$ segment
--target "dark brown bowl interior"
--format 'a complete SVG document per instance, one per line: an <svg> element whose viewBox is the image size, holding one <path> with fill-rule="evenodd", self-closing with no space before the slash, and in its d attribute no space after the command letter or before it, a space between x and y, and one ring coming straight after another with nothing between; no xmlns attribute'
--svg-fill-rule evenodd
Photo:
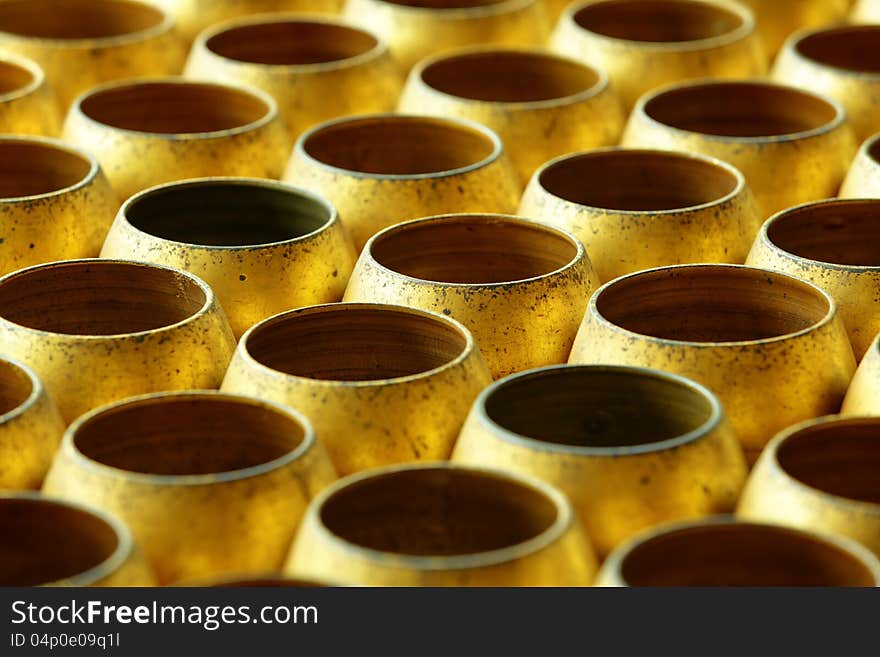
<svg viewBox="0 0 880 657"><path fill-rule="evenodd" d="M445 365L459 357L467 347L466 335L453 325L426 314L400 309L359 307L344 305L331 305L288 313L266 321L255 328L247 337L246 348L251 357L268 368L291 375L315 379L342 381L371 381L420 374Z"/></svg>
<svg viewBox="0 0 880 657"><path fill-rule="evenodd" d="M495 150L495 144L486 134L461 124L439 118L398 116L384 117L354 118L327 125L308 135L302 145L306 153L314 159L327 165L354 172L384 175L411 175L440 173L475 165L489 158Z"/></svg>
<svg viewBox="0 0 880 657"><path fill-rule="evenodd" d="M217 397L183 395L150 399L118 406L94 416L78 427L73 437L76 448L87 458L112 467L132 472L156 475L198 475L228 472L261 465L282 457L299 447L305 436L305 428L291 416L249 401Z"/></svg>
<svg viewBox="0 0 880 657"><path fill-rule="evenodd" d="M122 36L143 31L159 25L166 19L162 11L146 3L123 0L6 0L0 4L0 30L25 37L52 39L90 39Z"/></svg>
<svg viewBox="0 0 880 657"><path fill-rule="evenodd" d="M817 129L827 126L838 117L835 106L820 97L785 86L760 83L731 81L699 83L675 88L657 94L645 103L644 110L648 116L661 123L678 129L719 136L746 138L783 136Z"/></svg>
<svg viewBox="0 0 880 657"><path fill-rule="evenodd" d="M418 279L437 282L465 284L492 284L518 281L545 275L571 264L578 254L577 246L572 239L553 229L539 224L484 215L452 216L398 226L375 238L370 253L377 263L395 272Z"/></svg>
<svg viewBox="0 0 880 657"><path fill-rule="evenodd" d="M0 318L34 329L63 334L86 335L115 335L152 330L175 324L191 317L203 308L206 302L205 292L193 279L168 269L143 265L97 260L48 264L6 277L0 285Z"/></svg>
<svg viewBox="0 0 880 657"><path fill-rule="evenodd" d="M92 165L88 159L69 150L49 143L12 138L0 139L0 198L14 198L52 193L75 185L81 182L89 175Z"/></svg>
<svg viewBox="0 0 880 657"><path fill-rule="evenodd" d="M450 95L481 101L521 103L563 98L587 91L599 82L599 75L589 67L567 59L541 52L495 50L491 51L450 55L427 66L421 73L422 81L431 88Z"/></svg>
<svg viewBox="0 0 880 657"><path fill-rule="evenodd" d="M648 42L680 42L709 39L729 33L743 26L743 19L736 13L720 6L701 2L683 2L679 0L607 0L584 7L575 13L574 20L579 26L592 32L619 39Z"/></svg>
<svg viewBox="0 0 880 657"><path fill-rule="evenodd" d="M29 70L10 61L0 61L0 95L8 94L17 91L26 87L34 82L34 76Z"/></svg>
<svg viewBox="0 0 880 657"><path fill-rule="evenodd" d="M703 428L712 416L713 407L710 400L696 389L676 381L650 375L619 370L573 367L546 370L506 380L499 384L485 399L485 410L488 417L506 430L535 440L576 447L630 447L673 439Z"/></svg>
<svg viewBox="0 0 880 657"><path fill-rule="evenodd" d="M547 167L540 175L540 183L547 192L570 202L604 209L637 212L674 210L716 202L736 191L738 181L735 175L723 167L708 161L670 152L628 150L591 152L569 156Z"/></svg>
<svg viewBox="0 0 880 657"><path fill-rule="evenodd" d="M33 392L33 384L31 379L25 371L13 363L0 358L0 415L5 414L24 404Z"/></svg>
<svg viewBox="0 0 880 657"><path fill-rule="evenodd" d="M804 37L796 43L795 48L802 56L828 66L865 73L880 73L880 26L874 25L834 27Z"/></svg>
<svg viewBox="0 0 880 657"><path fill-rule="evenodd" d="M839 265L880 267L880 200L856 200L816 204L790 210L774 218L767 228L767 236L771 242L781 249L795 255L812 260Z"/></svg>
<svg viewBox="0 0 880 657"><path fill-rule="evenodd" d="M101 518L84 511L51 501L25 498L0 498L0 526L3 530L0 542L0 586L31 586L50 583L78 575L100 564L110 558L118 548L119 538L114 528Z"/></svg>
<svg viewBox="0 0 880 657"><path fill-rule="evenodd" d="M244 90L210 83L188 82L147 82L134 81L92 92L80 101L80 109L89 118L99 123L126 130L160 134L182 134L215 132L244 127L264 119L270 112L270 106L260 98Z"/></svg>
<svg viewBox="0 0 880 657"><path fill-rule="evenodd" d="M824 319L830 310L829 301L817 289L792 277L752 268L713 266L709 265L651 270L618 280L597 294L595 301L599 313L608 321L631 332L663 339L706 343L751 341L780 337L808 329Z"/></svg>
<svg viewBox="0 0 880 657"><path fill-rule="evenodd" d="M699 526L673 531L651 539L637 546L624 558L621 569L624 580L631 586L676 586L773 587L876 586L875 578L867 566L854 556L832 544L788 528L765 525L738 523Z"/></svg>
<svg viewBox="0 0 880 657"><path fill-rule="evenodd" d="M383 473L353 483L331 495L320 508L320 517L324 525L340 539L368 549L414 556L445 556L468 555L510 547L536 537L549 529L557 519L557 508L552 499L536 489L498 475L461 469L430 468Z"/></svg>

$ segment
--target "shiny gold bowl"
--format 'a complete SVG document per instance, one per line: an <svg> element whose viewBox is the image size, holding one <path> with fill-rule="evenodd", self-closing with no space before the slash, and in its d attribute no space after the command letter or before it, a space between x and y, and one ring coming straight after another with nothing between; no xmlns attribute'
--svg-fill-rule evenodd
<svg viewBox="0 0 880 657"><path fill-rule="evenodd" d="M126 199L141 190L166 182L208 176L246 176L262 178L279 178L283 170L290 144L275 101L265 92L222 84L169 77L156 79L141 79L112 83L95 88L78 98L67 117L63 132L64 139L81 146L94 154L121 199Z"/></svg>
<svg viewBox="0 0 880 657"><path fill-rule="evenodd" d="M57 262L20 270L0 278L0 352L28 364L42 380L67 424L91 408L125 397L162 390L218 387L236 345L224 314L208 285L189 273L161 266L116 260L88 259Z"/></svg>
<svg viewBox="0 0 880 657"><path fill-rule="evenodd" d="M535 48L488 46L480 46L445 54L422 61L411 72L399 104L400 111L471 119L496 131L507 148L522 183L526 183L537 168L551 158L577 150L616 144L622 131L624 119L617 97L609 87L607 75L591 66Z"/></svg>
<svg viewBox="0 0 880 657"><path fill-rule="evenodd" d="M845 19L851 0L739 0L753 10L757 23L757 30L762 40L767 57L770 61L775 57L789 36L799 30L813 28L840 22Z"/></svg>
<svg viewBox="0 0 880 657"><path fill-rule="evenodd" d="M773 69L773 78L782 82L827 95L839 101L847 111L847 117L859 142L880 131L880 25L827 27L797 34L788 41L777 59Z"/></svg>
<svg viewBox="0 0 880 657"><path fill-rule="evenodd" d="M312 502L295 540L285 568L289 574L319 579L334 579L370 586L586 586L592 582L597 562L569 500L555 488L531 478L489 470L442 463L379 469L346 477L327 489Z"/></svg>
<svg viewBox="0 0 880 657"><path fill-rule="evenodd" d="M880 1L876 0L856 0L849 17L851 22L858 23L876 23L880 22Z"/></svg>
<svg viewBox="0 0 880 657"><path fill-rule="evenodd" d="M742 518L837 534L856 540L880 556L880 482L876 475L880 462L880 418L831 416L808 421L786 430L774 438L768 445L751 474L738 506L737 515Z"/></svg>
<svg viewBox="0 0 880 657"><path fill-rule="evenodd" d="M841 415L880 415L880 334L869 347L854 376L848 390L841 409Z"/></svg>
<svg viewBox="0 0 880 657"><path fill-rule="evenodd" d="M47 85L43 71L36 63L23 57L5 54L0 57L0 133L28 134L50 136L56 136L59 132L61 121L57 102L54 95Z"/></svg>
<svg viewBox="0 0 880 657"><path fill-rule="evenodd" d="M396 463L447 458L475 397L492 380L469 331L453 320L433 313L395 306L345 303L317 306L280 314L253 327L242 338L223 384L223 390L257 396L296 408L310 419L340 474Z"/></svg>
<svg viewBox="0 0 880 657"><path fill-rule="evenodd" d="M64 424L54 404L47 394L40 380L30 368L13 360L0 357L0 465L0 489L13 489L18 490L39 488L48 469L64 429Z"/></svg>
<svg viewBox="0 0 880 657"><path fill-rule="evenodd" d="M460 47L483 44L544 46L550 30L549 18L542 0L348 0L343 15L348 19L371 30L387 43L394 58L407 72L422 58Z"/></svg>
<svg viewBox="0 0 880 657"><path fill-rule="evenodd" d="M571 500L600 556L637 532L663 522L732 512L747 475L746 461L717 398L705 388L682 377L653 370L626 367L565 365L525 371L496 382L480 393L456 445L452 460L460 463L502 469L533 476L559 487Z"/></svg>
<svg viewBox="0 0 880 657"><path fill-rule="evenodd" d="M94 158L84 151L58 140L40 137L0 135L0 275L33 265L64 259L97 256L118 207L118 201L107 179Z"/></svg>
<svg viewBox="0 0 880 657"><path fill-rule="evenodd" d="M841 187L839 196L845 198L880 198L880 132L867 140L862 144L853 160L846 177Z"/></svg>
<svg viewBox="0 0 880 657"><path fill-rule="evenodd" d="M70 426L44 485L46 493L93 505L116 515L127 524L144 551L160 583L279 569L310 498L336 478L333 467L307 420L289 408L266 401L209 391L148 394L110 404L83 416Z"/></svg>
<svg viewBox="0 0 880 657"><path fill-rule="evenodd" d="M731 519L719 518L713 520L671 524L647 531L616 550L604 563L597 580L598 586L729 587L873 587L880 586L880 561L862 545L841 536L754 522L736 522Z"/></svg>
<svg viewBox="0 0 880 657"><path fill-rule="evenodd" d="M0 524L3 528L0 538L0 586L148 586L154 584L153 576L133 541L129 530L115 518L96 509L30 492L0 492Z"/></svg>
<svg viewBox="0 0 880 657"><path fill-rule="evenodd" d="M666 151L610 148L570 154L548 162L537 171L527 187L520 204L519 214L557 226L573 233L585 246L599 278L606 281L628 273L663 265L709 262L742 264L762 220L753 197L742 173L722 161L698 155Z"/></svg>
<svg viewBox="0 0 880 657"><path fill-rule="evenodd" d="M847 329L856 359L861 359L880 330L880 248L880 200L848 200L833 199L803 205L779 213L766 222L759 233L748 259L748 265L780 271L813 283L827 291L838 303L840 315Z"/></svg>
<svg viewBox="0 0 880 657"><path fill-rule="evenodd" d="M704 80L673 85L645 95L636 105L624 134L623 146L657 148L700 153L724 160L735 166L745 175L764 217L800 203L835 196L856 149L856 144L843 107L835 100L793 87L765 81L720 81Z"/></svg>
<svg viewBox="0 0 880 657"><path fill-rule="evenodd" d="M459 320L471 330L494 379L534 367L565 362L591 292L599 285L583 245L571 234L543 224L508 215L462 214L424 218L389 228L372 237L359 257L344 297L345 301L365 301L396 304L438 312Z"/></svg>
<svg viewBox="0 0 880 657"><path fill-rule="evenodd" d="M153 3L130 0L4 0L0 5L0 52L18 54L32 59L42 67L49 86L57 98L61 112L65 111L79 94L99 84L113 80L142 76L176 74L181 70L185 57L185 48L174 29L174 20Z"/></svg>
<svg viewBox="0 0 880 657"><path fill-rule="evenodd" d="M607 72L628 113L641 95L660 86L679 81L698 78L739 78L762 75L766 67L763 52L755 31L755 22L751 12L737 3L724 0L588 0L568 5L558 23L550 42L553 49L590 63Z"/></svg>
<svg viewBox="0 0 880 657"><path fill-rule="evenodd" d="M501 141L493 131L481 125L461 119L392 114L381 114L338 119L321 124L307 131L298 139L283 180L320 192L333 203L352 236L355 248L360 251L371 236L383 228L412 219L447 212L515 212L520 190L516 174L503 150Z"/></svg>
<svg viewBox="0 0 880 657"><path fill-rule="evenodd" d="M275 97L292 141L313 124L351 114L389 111L394 108L402 85L402 76L384 43L370 32L338 20L301 16L271 15L240 19L215 26L201 34L193 46L185 72L186 76L247 85L261 89Z"/></svg>
<svg viewBox="0 0 880 657"><path fill-rule="evenodd" d="M275 181L239 178L212 178L192 180L155 187L135 195L123 205L104 244L101 257L146 261L187 270L208 283L222 304L236 337L259 321L287 309L341 300L356 258L350 239L329 202L318 195Z"/></svg>
<svg viewBox="0 0 880 657"><path fill-rule="evenodd" d="M594 294L572 350L570 363L617 364L656 368L689 377L706 386L719 397L750 462L777 432L804 419L837 412L855 369L855 359L834 299L818 287L781 273L741 266L706 264L658 268L621 277L603 286Z"/></svg>

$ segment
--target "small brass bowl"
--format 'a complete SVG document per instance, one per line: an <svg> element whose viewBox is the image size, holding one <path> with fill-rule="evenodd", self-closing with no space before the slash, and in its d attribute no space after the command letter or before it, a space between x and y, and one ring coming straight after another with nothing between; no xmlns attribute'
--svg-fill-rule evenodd
<svg viewBox="0 0 880 657"><path fill-rule="evenodd" d="M841 187L839 196L843 198L880 198L880 132L867 140L862 144L850 167L847 175Z"/></svg>
<svg viewBox="0 0 880 657"><path fill-rule="evenodd" d="M407 71L423 58L460 47L483 44L543 46L550 32L549 18L542 0L347 0L343 14L346 18L371 30L387 43L394 59Z"/></svg>
<svg viewBox="0 0 880 657"><path fill-rule="evenodd" d="M876 23L880 22L880 1L876 0L857 0L853 6L849 17L851 22L856 23Z"/></svg>
<svg viewBox="0 0 880 657"><path fill-rule="evenodd" d="M424 218L389 228L370 238L357 263L344 296L345 301L363 301L396 304L442 313L463 323L473 334L494 379L529 368L565 362L591 293L599 284L583 245L572 235L556 228L509 215L459 214Z"/></svg>
<svg viewBox="0 0 880 657"><path fill-rule="evenodd" d="M526 183L537 168L549 159L577 150L616 144L622 131L624 119L617 97L609 87L607 75L591 66L535 48L489 46L482 46L444 54L421 62L411 73L399 104L401 111L471 119L496 131L507 148L522 183Z"/></svg>
<svg viewBox="0 0 880 657"><path fill-rule="evenodd" d="M40 380L30 368L13 360L0 357L0 464L0 489L12 489L19 490L39 488L48 469L64 429L64 424L54 404L47 394Z"/></svg>
<svg viewBox="0 0 880 657"><path fill-rule="evenodd" d="M856 138L860 142L880 131L880 25L827 27L797 34L788 41L775 62L772 76L776 80L835 98L843 105Z"/></svg>
<svg viewBox="0 0 880 657"><path fill-rule="evenodd" d="M152 188L133 196L123 205L104 243L102 257L145 261L184 269L201 278L213 289L225 311L236 338L260 320L288 309L341 300L356 258L350 239L329 202L318 195L275 181L238 178L213 178L184 181Z"/></svg>
<svg viewBox="0 0 880 657"><path fill-rule="evenodd" d="M333 467L307 420L291 409L267 401L209 391L190 391L139 396L104 406L79 418L69 427L43 488L47 493L101 508L120 517L131 529L161 584L183 580L279 569L310 498L336 478Z"/></svg>
<svg viewBox="0 0 880 657"><path fill-rule="evenodd" d="M781 273L743 266L706 264L665 267L627 275L605 285L594 294L572 350L570 363L619 364L654 368L686 376L706 386L719 397L750 463L777 432L804 419L837 412L857 365L834 299L816 286Z"/></svg>
<svg viewBox="0 0 880 657"><path fill-rule="evenodd" d="M366 586L588 586L596 571L596 560L583 529L567 498L558 490L533 478L445 463L377 469L349 476L328 488L312 502L291 549L285 570L293 575L319 579L336 579Z"/></svg>
<svg viewBox="0 0 880 657"><path fill-rule="evenodd" d="M880 556L880 482L876 475L880 462L880 418L831 416L807 421L780 433L769 443L751 474L738 506L737 515L742 518L837 534L856 540Z"/></svg>
<svg viewBox="0 0 880 657"><path fill-rule="evenodd" d="M469 331L453 320L433 313L396 306L345 303L319 306L284 313L256 325L243 336L223 383L223 390L256 396L294 407L310 419L341 475L378 466L421 460L447 460L474 398L492 380Z"/></svg>
<svg viewBox="0 0 880 657"><path fill-rule="evenodd" d="M86 152L58 140L41 137L6 135L0 137L0 275L33 265L64 259L97 256L118 207L118 201L107 179L95 159Z"/></svg>
<svg viewBox="0 0 880 657"><path fill-rule="evenodd" d="M333 202L359 253L371 235L389 226L413 219L445 212L515 212L520 192L518 180L497 135L486 127L462 119L392 114L381 114L337 119L314 127L299 137L283 180L321 193Z"/></svg>
<svg viewBox="0 0 880 657"><path fill-rule="evenodd" d="M59 110L64 113L79 94L97 85L117 79L156 75L176 74L181 70L185 57L185 48L174 29L174 20L153 3L136 0L4 0L0 5L0 52L21 55L35 61L44 71L48 85L57 98Z"/></svg>
<svg viewBox="0 0 880 657"><path fill-rule="evenodd" d="M97 509L31 492L0 492L0 524L3 528L0 538L0 586L149 586L154 584L153 576L133 541L129 530L117 519Z"/></svg>
<svg viewBox="0 0 880 657"><path fill-rule="evenodd" d="M598 586L727 587L880 587L880 561L862 545L841 536L754 522L737 522L730 519L720 519L667 525L647 531L614 551L604 563L596 581Z"/></svg>
<svg viewBox="0 0 880 657"><path fill-rule="evenodd" d="M748 259L748 265L780 271L813 283L827 291L838 303L840 316L846 326L856 359L860 360L880 330L880 207L880 200L848 200L833 199L803 205L779 213L766 222L759 233Z"/></svg>
<svg viewBox="0 0 880 657"><path fill-rule="evenodd" d="M835 100L793 87L765 81L722 81L704 80L673 85L645 95L637 103L624 134L623 146L657 148L699 153L724 160L736 167L744 174L755 196L764 218L789 207L806 202L835 196L856 150L856 144L843 107Z"/></svg>
<svg viewBox="0 0 880 657"><path fill-rule="evenodd" d="M571 500L599 555L608 554L614 547L637 532L663 522L732 512L748 471L743 452L727 422L718 399L705 388L679 376L642 368L564 365L526 371L496 382L480 393L456 445L452 460L460 463L502 469L533 476L559 487Z"/></svg>
<svg viewBox="0 0 880 657"><path fill-rule="evenodd" d="M755 22L751 12L737 3L724 0L588 0L569 4L558 22L550 43L554 50L588 62L608 73L613 87L628 113L642 94L669 83L698 78L739 78L763 75L767 66L755 29Z"/></svg>
<svg viewBox="0 0 880 657"><path fill-rule="evenodd" d="M351 114L389 111L394 108L402 85L402 76L384 43L371 33L338 20L301 16L272 15L245 18L221 24L202 33L192 48L185 73L189 77L242 84L259 88L273 96L278 103L292 143L305 129L323 121Z"/></svg>
<svg viewBox="0 0 880 657"><path fill-rule="evenodd" d="M880 334L869 347L862 360L849 387L841 409L841 415L880 415Z"/></svg>
<svg viewBox="0 0 880 657"><path fill-rule="evenodd" d="M152 3L161 7L173 17L178 31L187 43L192 43L201 31L225 21L253 14L288 11L306 14L336 14L341 10L344 0L151 0ZM274 44L263 44L270 47Z"/></svg>
<svg viewBox="0 0 880 657"><path fill-rule="evenodd" d="M759 211L743 175L733 167L719 160L698 155L666 151L610 148L570 154L548 162L535 173L521 200L519 214L557 226L573 233L585 246L599 278L606 281L628 273L659 266L700 262L743 264L761 223Z"/></svg>
<svg viewBox="0 0 880 657"><path fill-rule="evenodd" d="M56 136L60 130L61 120L57 102L52 92L47 85L43 71L36 63L23 57L5 54L0 57L0 133L29 134L33 135Z"/></svg>
<svg viewBox="0 0 880 657"><path fill-rule="evenodd" d="M756 19L758 33L762 40L767 58L772 61L790 35L799 30L813 28L841 22L845 19L851 0L739 0L753 11Z"/></svg>
<svg viewBox="0 0 880 657"><path fill-rule="evenodd" d="M124 200L141 190L163 183L190 178L217 176L238 176L264 178L280 178L289 150L290 143L274 98L259 90L170 77L157 79L141 79L112 83L94 88L77 99L67 117L63 132L65 140L82 146L94 154L120 198Z"/></svg>
<svg viewBox="0 0 880 657"><path fill-rule="evenodd" d="M0 278L0 351L29 365L38 374L67 424L89 409L124 397L162 390L219 387L236 344L224 314L209 287L191 274L162 266L116 260L88 259L57 262L20 270Z"/></svg>

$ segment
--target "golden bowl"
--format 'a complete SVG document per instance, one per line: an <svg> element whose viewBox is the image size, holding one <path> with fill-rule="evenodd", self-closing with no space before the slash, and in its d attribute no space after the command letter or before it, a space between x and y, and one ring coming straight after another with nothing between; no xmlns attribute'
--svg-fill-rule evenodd
<svg viewBox="0 0 880 657"><path fill-rule="evenodd" d="M448 459L474 398L492 380L470 333L462 325L442 315L396 306L345 303L316 306L280 314L253 327L242 338L223 384L223 390L256 396L294 407L310 419L340 475L380 466L422 460Z"/></svg>
<svg viewBox="0 0 880 657"><path fill-rule="evenodd" d="M863 25L826 28L797 34L788 41L777 59L773 69L773 79L834 98L844 106L851 126L859 142L880 131L880 25Z"/></svg>
<svg viewBox="0 0 880 657"><path fill-rule="evenodd" d="M185 48L174 28L174 20L153 3L130 0L4 0L0 5L0 52L18 54L34 60L44 71L49 88L54 92L62 112L66 111L77 96L96 85L119 79L155 75L177 74L181 69L185 58Z"/></svg>
<svg viewBox="0 0 880 657"><path fill-rule="evenodd" d="M774 59L789 35L799 30L817 27L843 21L846 17L851 0L739 0L753 11L756 19L758 33L761 38L768 61Z"/></svg>
<svg viewBox="0 0 880 657"><path fill-rule="evenodd" d="M518 180L497 135L486 127L462 119L390 114L343 118L321 124L303 133L296 145L283 180L320 192L332 202L352 237L358 253L372 235L389 226L413 219L446 212L515 212L520 192Z"/></svg>
<svg viewBox="0 0 880 657"><path fill-rule="evenodd" d="M200 35L192 48L185 72L188 77L249 85L263 90L276 98L291 140L313 125L330 119L362 112L382 112L394 109L402 84L402 76L384 43L367 31L337 20L302 16L274 15L240 19L211 28Z"/></svg>
<svg viewBox="0 0 880 657"><path fill-rule="evenodd" d="M788 275L744 266L707 264L664 267L626 275L605 285L593 295L569 359L572 363L629 365L654 368L686 376L706 386L719 397L749 461L753 463L761 449L780 430L805 419L837 412L856 367L854 356L834 299L818 287Z"/></svg>
<svg viewBox="0 0 880 657"><path fill-rule="evenodd" d="M47 493L101 508L116 515L129 526L161 583L279 569L310 498L336 478L332 465L307 420L292 409L266 401L209 391L190 391L146 395L109 404L81 417L69 427L43 488Z"/></svg>
<svg viewBox="0 0 880 657"><path fill-rule="evenodd" d="M484 44L543 46L551 28L543 0L347 0L343 14L346 18L372 31L387 43L393 57L406 72L425 57L461 47Z"/></svg>
<svg viewBox="0 0 880 657"><path fill-rule="evenodd" d="M849 387L841 409L841 415L880 415L880 334L872 343L862 359Z"/></svg>
<svg viewBox="0 0 880 657"><path fill-rule="evenodd" d="M57 409L36 374L28 367L15 361L0 357L0 464L0 489L13 489L18 490L39 488L48 469L65 427Z"/></svg>
<svg viewBox="0 0 880 657"><path fill-rule="evenodd" d="M276 102L266 92L221 84L170 77L158 79L140 79L107 84L93 89L78 98L67 117L63 132L64 139L87 149L94 154L121 199L126 199L139 191L162 183L191 178L215 176L239 176L263 178L280 178L290 145L283 122L279 116Z"/></svg>
<svg viewBox="0 0 880 657"><path fill-rule="evenodd" d="M742 264L762 222L754 199L742 173L722 161L698 155L666 151L610 148L570 154L548 162L537 171L527 187L520 204L519 214L545 222L571 232L584 244L599 278L606 281L628 273L663 265L708 262Z"/></svg>
<svg viewBox="0 0 880 657"><path fill-rule="evenodd" d="M184 181L152 188L133 196L123 205L104 243L102 257L138 260L184 269L204 280L216 294L227 315L234 334L238 337L257 322L287 309L341 300L356 258L350 239L329 202L315 194L275 181L239 178L213 178Z"/></svg>
<svg viewBox="0 0 880 657"><path fill-rule="evenodd" d="M288 577L280 572L271 571L263 573L249 573L238 576L229 576L189 583L178 582L174 586L187 587L211 587L234 588L275 588L279 587L292 588L316 588L333 587L334 585L305 579Z"/></svg>
<svg viewBox="0 0 880 657"><path fill-rule="evenodd" d="M572 235L556 228L510 215L462 214L430 217L388 228L370 239L359 258L343 299L347 301L364 301L396 304L438 312L462 322L473 334L494 379L529 368L565 362L591 293L599 284L583 245Z"/></svg>
<svg viewBox="0 0 880 657"><path fill-rule="evenodd" d="M37 64L28 59L7 54L0 56L0 133L29 134L35 135L54 136L59 132L61 121L57 101L46 83L43 71Z"/></svg>
<svg viewBox="0 0 880 657"><path fill-rule="evenodd" d="M856 0L850 13L849 20L854 23L876 23L880 22L880 1L876 0Z"/></svg>
<svg viewBox="0 0 880 657"><path fill-rule="evenodd" d="M345 0L149 0L159 6L175 18L177 29L187 43L193 42L199 33L208 28L225 21L252 14L289 11L306 14L337 14L342 8ZM264 44L271 47L277 44Z"/></svg>
<svg viewBox="0 0 880 657"><path fill-rule="evenodd" d="M589 586L596 572L596 559L570 502L560 491L537 480L497 471L444 463L378 469L344 478L324 491L311 504L292 547L285 569L290 574L318 579L334 579L369 586Z"/></svg>
<svg viewBox="0 0 880 657"><path fill-rule="evenodd" d="M843 198L880 198L880 132L864 142L859 149L850 167L847 175L841 187L839 196Z"/></svg>
<svg viewBox="0 0 880 657"><path fill-rule="evenodd" d="M856 359L860 360L880 330L880 249L880 200L850 200L831 199L799 206L782 212L769 219L761 229L748 258L748 265L780 271L813 283L828 292L837 302L842 320L847 329Z"/></svg>
<svg viewBox="0 0 880 657"><path fill-rule="evenodd" d="M880 484L876 475L880 462L880 418L831 416L808 421L783 431L769 443L751 474L737 508L737 515L742 518L837 534L856 540L880 556Z"/></svg>
<svg viewBox="0 0 880 657"><path fill-rule="evenodd" d="M699 153L724 160L736 167L745 175L764 217L801 203L835 196L856 150L856 144L843 107L835 100L793 87L758 80L742 81L719 81L705 80L674 85L646 95L640 99L630 117L622 142L624 146L657 148Z"/></svg>
<svg viewBox="0 0 880 657"><path fill-rule="evenodd" d="M3 528L0 538L0 586L149 586L154 584L153 576L133 541L129 530L115 518L99 510L32 492L0 492L0 524Z"/></svg>
<svg viewBox="0 0 880 657"><path fill-rule="evenodd" d="M609 87L608 78L604 73L585 64L535 48L488 46L479 46L442 55L422 61L411 72L399 104L401 111L471 119L496 131L506 147L523 185L528 181L535 169L551 158L577 150L616 144L622 131L624 119L618 99Z"/></svg>
<svg viewBox="0 0 880 657"><path fill-rule="evenodd" d="M457 442L452 460L461 463L495 468L533 476L558 487L570 498L599 556L608 554L616 545L642 530L662 522L732 512L747 475L746 459L715 395L688 379L659 371L628 367L563 365L526 371L494 383L479 395Z"/></svg>
<svg viewBox="0 0 880 657"><path fill-rule="evenodd" d="M90 259L57 262L20 270L0 278L0 352L20 360L35 370L67 423L94 407L125 397L164 390L219 387L236 344L222 310L209 287L192 274L162 266L116 260Z"/></svg>
<svg viewBox="0 0 880 657"><path fill-rule="evenodd" d="M766 68L763 52L755 31L755 22L751 12L737 3L724 0L589 0L569 5L558 22L550 43L554 50L588 62L608 73L612 84L628 113L642 94L669 83L696 78L739 78L762 75Z"/></svg>
<svg viewBox="0 0 880 657"><path fill-rule="evenodd" d="M617 549L604 563L597 579L598 586L725 587L880 587L880 561L862 545L841 536L754 522L738 522L725 517L712 520L671 524L650 530Z"/></svg>
<svg viewBox="0 0 880 657"><path fill-rule="evenodd" d="M64 259L97 256L119 204L110 184L94 158L86 152L60 141L42 137L5 135L0 137L0 275L33 265Z"/></svg>

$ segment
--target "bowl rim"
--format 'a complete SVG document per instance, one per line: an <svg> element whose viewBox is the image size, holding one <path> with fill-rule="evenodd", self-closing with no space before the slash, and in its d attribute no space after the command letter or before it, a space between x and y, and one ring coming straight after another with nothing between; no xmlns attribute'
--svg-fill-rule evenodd
<svg viewBox="0 0 880 657"><path fill-rule="evenodd" d="M421 17L429 15L436 20L464 20L510 14L527 9L535 5L539 5L539 0L497 0L493 2L464 7L458 7L450 8L417 6L404 4L390 0L352 0L351 4L353 8L359 3L368 7L372 6L382 8L386 11L400 12ZM357 14L352 8L347 7L342 14L348 16Z"/></svg>
<svg viewBox="0 0 880 657"><path fill-rule="evenodd" d="M22 69L31 75L32 79L29 83L0 95L0 103L7 103L30 95L45 86L45 74L41 66L32 59L9 52L5 52L0 57L0 64L4 64Z"/></svg>
<svg viewBox="0 0 880 657"><path fill-rule="evenodd" d="M46 394L45 388L41 380L30 366L8 355L0 355L0 366L7 365L13 369L21 372L28 378L31 385L31 390L26 399L11 409L4 413L0 414L0 428L24 415L35 407Z"/></svg>
<svg viewBox="0 0 880 657"><path fill-rule="evenodd" d="M0 207L7 204L26 203L55 198L82 190L95 182L102 175L102 170L96 158L89 152L80 148L74 144L51 137L13 133L2 133L0 137L0 148L5 144L23 144L48 150L60 151L84 161L88 164L88 171L81 179L70 185L43 193L19 196L0 197Z"/></svg>
<svg viewBox="0 0 880 657"><path fill-rule="evenodd" d="M828 72L847 77L862 79L868 82L880 82L880 71L863 71L834 65L818 60L803 53L800 47L805 40L818 35L824 35L829 33L858 32L875 32L880 40L880 24L872 23L865 23L859 24L852 23L848 24L833 24L799 30L788 37L780 53L780 57L774 67L778 68L783 53L794 58L799 62L803 62ZM772 74L776 75L775 69Z"/></svg>

